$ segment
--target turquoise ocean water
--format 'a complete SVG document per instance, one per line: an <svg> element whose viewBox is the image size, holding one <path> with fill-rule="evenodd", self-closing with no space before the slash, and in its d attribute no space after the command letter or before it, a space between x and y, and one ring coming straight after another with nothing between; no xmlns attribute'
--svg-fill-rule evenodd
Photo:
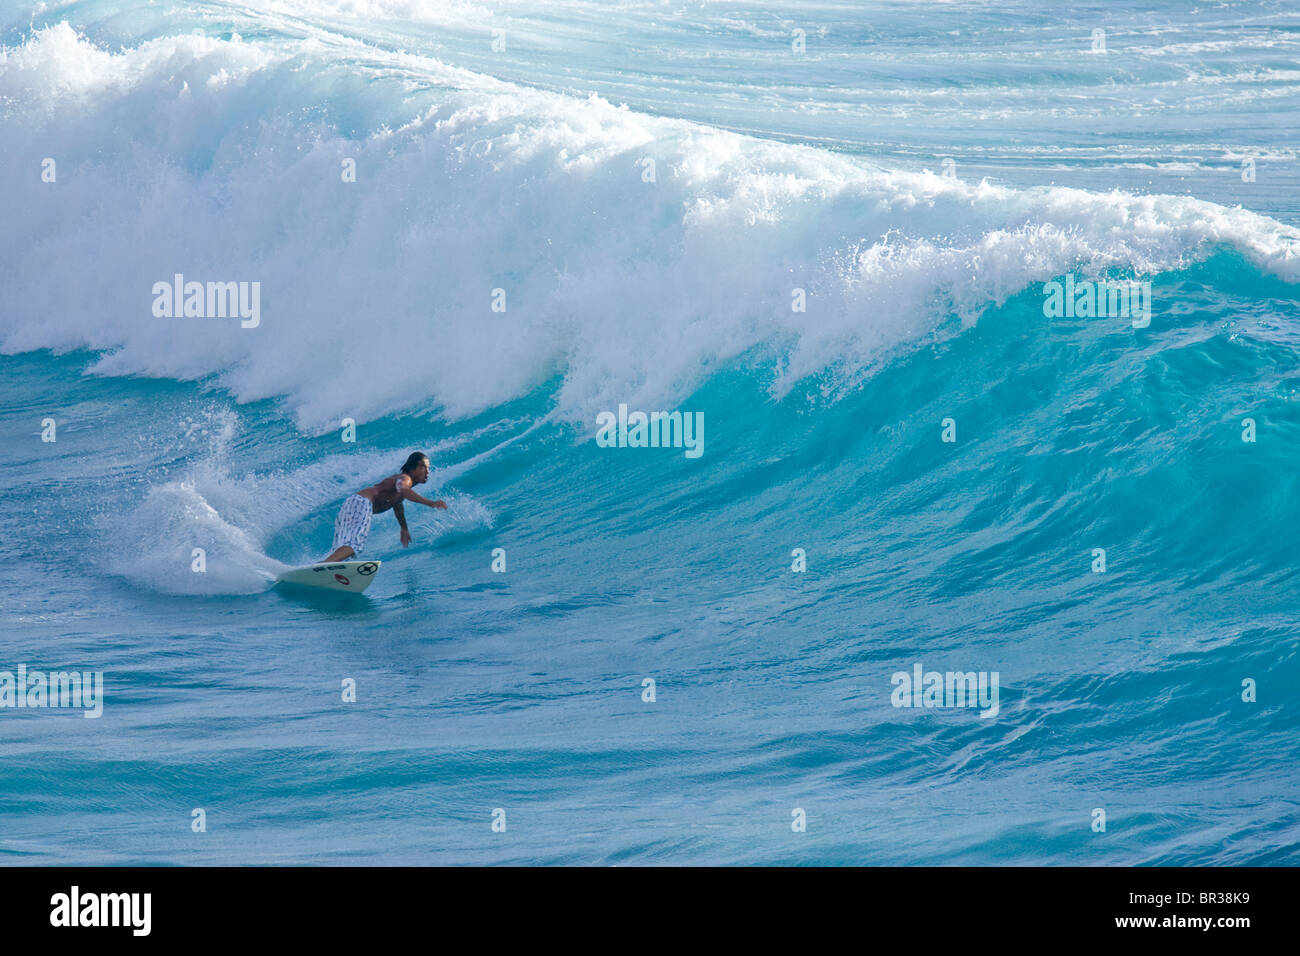
<svg viewBox="0 0 1300 956"><path fill-rule="evenodd" d="M85 1L0 6L0 377L0 669L102 671L103 713L0 707L0 861L16 863L1300 864L1300 674L1296 542L1300 514L1300 9L1283 2L949 3L442 3L401 0ZM414 545L403 551L392 516L377 516L365 556L385 563L362 598L274 588L275 573L326 554L341 500L426 450L446 513L408 507ZM596 416L619 408L703 413L704 453L598 446ZM155 316L153 284L187 280L260 282L260 320ZM894 673L924 670L998 673L1000 710L894 707ZM1047 315L1045 284L1149 281L1151 318Z"/></svg>

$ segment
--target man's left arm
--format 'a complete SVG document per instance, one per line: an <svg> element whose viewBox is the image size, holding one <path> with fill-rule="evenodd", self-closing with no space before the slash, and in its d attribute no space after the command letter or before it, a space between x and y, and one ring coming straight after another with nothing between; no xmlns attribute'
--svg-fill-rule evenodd
<svg viewBox="0 0 1300 956"><path fill-rule="evenodd" d="M405 547L409 545L411 539L405 518L403 503L400 499L394 504L393 511L400 526L401 532L400 537L402 546Z"/></svg>

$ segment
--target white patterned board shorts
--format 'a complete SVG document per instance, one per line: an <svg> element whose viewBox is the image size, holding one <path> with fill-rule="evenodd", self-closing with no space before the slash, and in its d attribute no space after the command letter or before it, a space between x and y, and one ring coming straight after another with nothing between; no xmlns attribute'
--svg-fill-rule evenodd
<svg viewBox="0 0 1300 956"><path fill-rule="evenodd" d="M360 495L355 494L346 499L336 519L332 550L345 546L351 547L355 554L360 554L364 548L371 526L373 507L371 502Z"/></svg>

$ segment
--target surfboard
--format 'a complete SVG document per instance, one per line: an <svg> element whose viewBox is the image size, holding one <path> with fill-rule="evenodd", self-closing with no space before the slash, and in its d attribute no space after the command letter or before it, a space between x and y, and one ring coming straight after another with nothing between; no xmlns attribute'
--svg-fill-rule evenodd
<svg viewBox="0 0 1300 956"><path fill-rule="evenodd" d="M277 583L283 583L357 593L363 592L373 580L382 562L376 561L345 561L311 565L293 569L282 574L277 579Z"/></svg>

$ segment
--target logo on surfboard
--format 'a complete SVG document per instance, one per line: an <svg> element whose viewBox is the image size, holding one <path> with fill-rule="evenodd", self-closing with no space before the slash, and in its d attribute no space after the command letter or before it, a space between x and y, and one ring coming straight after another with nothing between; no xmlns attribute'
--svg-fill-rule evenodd
<svg viewBox="0 0 1300 956"><path fill-rule="evenodd" d="M375 573L378 567L376 563L372 562L368 562L356 566L355 572L363 576L367 576Z"/></svg>
<svg viewBox="0 0 1300 956"><path fill-rule="evenodd" d="M334 575L334 579L342 585L347 586L351 583L349 579L345 576L341 574L337 573Z"/></svg>

